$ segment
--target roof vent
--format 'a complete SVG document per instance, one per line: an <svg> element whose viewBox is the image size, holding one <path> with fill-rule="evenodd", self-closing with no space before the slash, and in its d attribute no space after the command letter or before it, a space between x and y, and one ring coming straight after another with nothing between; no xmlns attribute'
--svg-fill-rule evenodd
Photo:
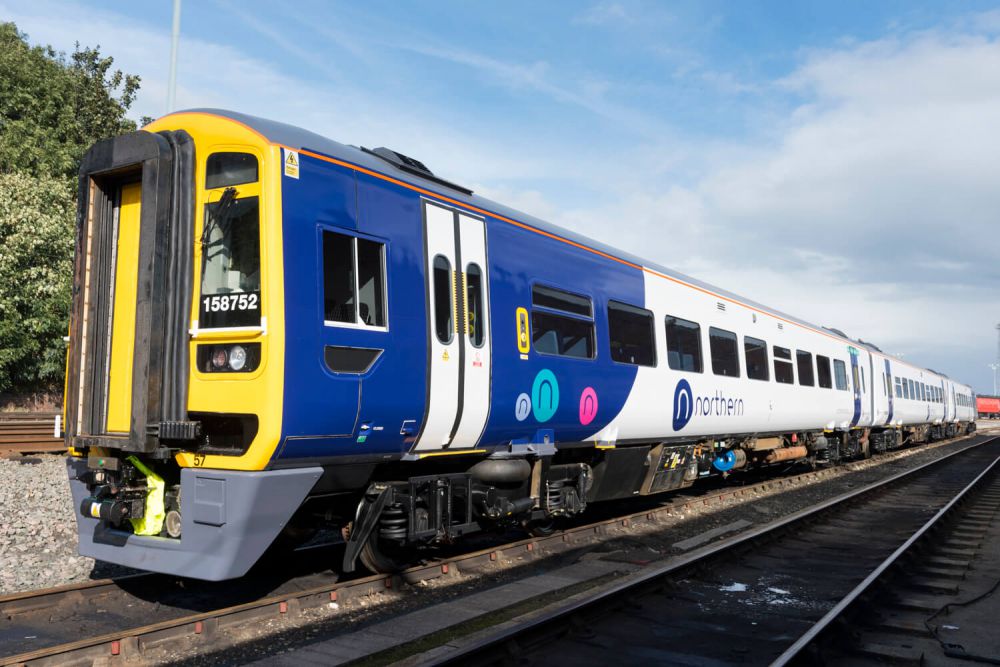
<svg viewBox="0 0 1000 667"><path fill-rule="evenodd" d="M831 327L824 327L823 328L843 338L849 338L845 333L838 329Z"/></svg>
<svg viewBox="0 0 1000 667"><path fill-rule="evenodd" d="M863 340L859 338L858 342L878 352L882 353L882 351L879 347L872 343Z"/></svg>
<svg viewBox="0 0 1000 667"><path fill-rule="evenodd" d="M420 161L416 159L397 152L385 147L380 147L373 149L362 147L362 151L383 159L399 169L456 190L468 195L472 194L472 190L438 177Z"/></svg>

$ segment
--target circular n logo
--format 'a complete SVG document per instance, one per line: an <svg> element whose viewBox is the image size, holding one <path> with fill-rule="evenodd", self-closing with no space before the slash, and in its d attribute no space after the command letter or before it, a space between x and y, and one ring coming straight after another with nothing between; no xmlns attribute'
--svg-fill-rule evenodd
<svg viewBox="0 0 1000 667"><path fill-rule="evenodd" d="M693 411L693 395L690 385L687 380L681 378L676 387L673 402L673 416L672 423L674 431L678 431L684 428L691 419Z"/></svg>

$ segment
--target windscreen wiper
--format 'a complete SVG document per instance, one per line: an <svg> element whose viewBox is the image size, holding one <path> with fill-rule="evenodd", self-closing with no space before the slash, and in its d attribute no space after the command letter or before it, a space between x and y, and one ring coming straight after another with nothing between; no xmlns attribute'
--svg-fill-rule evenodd
<svg viewBox="0 0 1000 667"><path fill-rule="evenodd" d="M209 238L212 231L217 227L222 231L224 239L229 226L234 208L233 206L237 192L234 187L229 187L223 192L222 196L215 206L214 210L210 209L210 213L204 225L201 240L202 253L204 253L207 245L209 245Z"/></svg>

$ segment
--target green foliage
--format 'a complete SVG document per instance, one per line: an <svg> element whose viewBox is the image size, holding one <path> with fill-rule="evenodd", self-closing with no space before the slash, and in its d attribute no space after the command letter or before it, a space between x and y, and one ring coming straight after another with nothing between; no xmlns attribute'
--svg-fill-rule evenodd
<svg viewBox="0 0 1000 667"><path fill-rule="evenodd" d="M74 241L73 224L75 207L73 194L65 179L14 173L0 175L0 392L54 387L61 385L65 360L65 346L62 339L67 333L69 314Z"/></svg>
<svg viewBox="0 0 1000 667"><path fill-rule="evenodd" d="M139 77L112 70L113 58L101 56L98 48L82 48L78 45L69 58L47 46L31 46L13 23L0 23L0 392L61 389L65 350L62 338L68 330L74 242L75 195L79 163L87 149L98 140L135 130L135 123L125 116L139 88Z"/></svg>
<svg viewBox="0 0 1000 667"><path fill-rule="evenodd" d="M75 178L81 156L96 140L135 130L135 123L124 116L139 89L139 77L112 70L113 58L101 56L98 48L77 48L69 59L47 46L30 47L12 22L0 25L0 172L22 171L35 175L53 175Z"/></svg>

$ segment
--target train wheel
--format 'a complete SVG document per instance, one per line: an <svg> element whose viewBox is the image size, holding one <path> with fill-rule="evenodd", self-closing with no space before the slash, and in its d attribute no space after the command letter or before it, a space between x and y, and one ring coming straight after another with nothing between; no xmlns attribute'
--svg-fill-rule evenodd
<svg viewBox="0 0 1000 667"><path fill-rule="evenodd" d="M375 574L388 574L397 572L407 568L412 563L414 556L413 550L400 545L394 542L379 538L377 534L373 534L359 551L358 558L364 567Z"/></svg>
<svg viewBox="0 0 1000 667"><path fill-rule="evenodd" d="M524 526L525 530L533 537L547 537L556 532L557 528L556 522L553 518L548 520L540 521L530 521L525 523Z"/></svg>

